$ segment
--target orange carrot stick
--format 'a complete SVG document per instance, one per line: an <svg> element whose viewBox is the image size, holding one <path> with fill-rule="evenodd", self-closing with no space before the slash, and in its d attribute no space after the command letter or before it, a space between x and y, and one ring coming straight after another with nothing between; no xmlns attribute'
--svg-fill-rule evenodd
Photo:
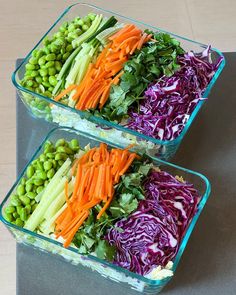
<svg viewBox="0 0 236 295"><path fill-rule="evenodd" d="M103 207L97 216L97 220L98 218L99 220L109 206L112 200L112 198L108 199L108 200Z"/></svg>
<svg viewBox="0 0 236 295"><path fill-rule="evenodd" d="M56 101L58 101L64 96L73 90L78 86L74 84L73 84L68 87L53 99Z"/></svg>

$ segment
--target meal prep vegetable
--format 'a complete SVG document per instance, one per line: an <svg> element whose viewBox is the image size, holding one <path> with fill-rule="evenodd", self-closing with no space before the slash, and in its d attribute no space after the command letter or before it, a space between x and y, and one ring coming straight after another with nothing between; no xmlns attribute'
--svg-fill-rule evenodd
<svg viewBox="0 0 236 295"><path fill-rule="evenodd" d="M44 48L33 51L32 55L25 67L27 72L20 84L30 90L42 94L77 110L86 111L104 119L111 121L156 139L171 141L179 136L210 82L222 62L222 56L217 60L211 61L211 47L206 48L203 52L197 53L190 51L186 52L181 46L180 42L166 33L156 32L148 30L143 31L133 24L118 23L117 19L112 15L109 19L101 14L90 14L82 18L78 17L71 21L63 24L51 39L44 40ZM46 101L35 98L31 101L30 105L48 113L56 107L52 104L48 106Z"/></svg>
<svg viewBox="0 0 236 295"><path fill-rule="evenodd" d="M186 182L179 176L173 176L153 165L149 157L132 152L133 144L124 149L110 148L104 143L90 149L90 145L81 148L77 140L73 139L69 142L61 138L54 144L47 141L43 148L43 153L28 166L26 174L20 181L11 197L11 201L5 209L4 217L7 221L30 231L34 231L41 235L60 241L66 247L74 247L79 253L92 255L111 261L115 264L138 274L147 276L155 270L166 270L164 277L172 275L171 266L176 255L185 232L197 210L197 206L200 200L200 195L193 185Z"/></svg>

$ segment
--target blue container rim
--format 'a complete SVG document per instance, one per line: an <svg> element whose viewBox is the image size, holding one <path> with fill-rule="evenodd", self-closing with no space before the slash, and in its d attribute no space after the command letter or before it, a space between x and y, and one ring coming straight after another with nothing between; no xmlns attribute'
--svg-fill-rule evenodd
<svg viewBox="0 0 236 295"><path fill-rule="evenodd" d="M97 6L83 2L78 2L66 8L63 12L49 29L23 60L13 73L12 76L12 82L17 89L37 97L49 103L49 104L53 104L66 110L71 111L79 115L82 119L86 119L94 123L99 125L103 124L107 126L139 137L143 139L155 143L153 144L166 145L172 144L174 145L180 142L184 137L195 118L197 114L201 108L205 100L199 101L197 105L188 120L179 136L174 139L170 140L159 140L149 136L147 136L137 131L132 130L119 124L114 123L93 115L86 111L80 111L47 97L32 91L22 86L17 82L16 75L18 71L29 58L34 50L42 41L56 25L63 17L66 14L74 7L78 5L88 6L94 9L100 10L102 12L106 12L141 25L144 25L148 27L159 31L164 32L181 39L198 45L204 48L207 48L207 45L178 35L170 32L131 18L123 16L115 12L101 8ZM202 96L202 98L207 98L213 85L214 85L216 81L223 69L225 65L225 58L222 52L215 48L211 48L211 50L216 52L222 60L218 68L207 87Z"/></svg>
<svg viewBox="0 0 236 295"><path fill-rule="evenodd" d="M35 158L38 153L42 148L46 141L49 140L52 135L58 131L63 130L68 132L72 132L101 142L102 140L97 137L81 131L68 127L56 127L49 132L43 140L33 155L24 168L0 205L0 220L9 227L10 227L39 239L44 240L58 246L63 247L61 243L52 239L39 234L20 227L9 222L4 218L3 213L3 208L5 204L8 200L11 194L25 173L27 169L30 164ZM172 270L175 271L181 258L190 236L201 213L209 197L211 190L211 186L209 180L202 174L174 164L154 157L149 157L152 159L164 165L172 167L186 172L194 175L200 178L204 183L206 188L204 193L198 205L198 209L196 213L192 219L188 227L182 240L177 254L173 262L174 262ZM128 270L96 257L92 255L85 255L79 254L76 248L70 247L66 249L82 256L87 257L94 261L102 264L131 277L138 280L148 284L149 285L163 285L167 283L173 277L169 277L162 280L156 280L150 279L132 272ZM112 143L106 142L111 146L122 148L122 146Z"/></svg>

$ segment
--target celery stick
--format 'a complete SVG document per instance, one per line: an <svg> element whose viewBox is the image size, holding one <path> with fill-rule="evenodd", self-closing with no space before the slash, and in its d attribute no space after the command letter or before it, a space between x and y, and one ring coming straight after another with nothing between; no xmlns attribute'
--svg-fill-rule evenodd
<svg viewBox="0 0 236 295"><path fill-rule="evenodd" d="M84 42L91 36L95 33L99 26L102 20L103 16L101 15L97 15L95 19L89 29L84 33L76 39L72 41L72 45L74 49L77 46L79 46Z"/></svg>
<svg viewBox="0 0 236 295"><path fill-rule="evenodd" d="M60 215L67 207L67 203L65 203L59 211L49 220L44 223L42 230L43 233L48 234L51 232L55 231L54 230L53 224Z"/></svg>
<svg viewBox="0 0 236 295"><path fill-rule="evenodd" d="M54 180L54 188L50 194L47 194L47 197L43 202L43 198L35 210L29 218L25 224L24 228L29 230L34 231L41 222L43 221L45 212L53 201L61 192L64 188L65 183L67 179L66 177L61 178L58 178L56 183Z"/></svg>
<svg viewBox="0 0 236 295"><path fill-rule="evenodd" d="M65 195L65 191L63 190L54 200L48 208L44 215L44 217L46 220L50 220L53 215L55 215L58 210L63 206L66 201ZM74 185L74 181L70 181L68 185L68 191L69 197L72 194Z"/></svg>
<svg viewBox="0 0 236 295"><path fill-rule="evenodd" d="M76 77L79 70L81 66L81 58L88 55L89 51L90 51L92 46L90 44L84 43L81 50L75 58L75 63L69 73L66 79L66 81L65 88L66 88L70 85L75 83Z"/></svg>

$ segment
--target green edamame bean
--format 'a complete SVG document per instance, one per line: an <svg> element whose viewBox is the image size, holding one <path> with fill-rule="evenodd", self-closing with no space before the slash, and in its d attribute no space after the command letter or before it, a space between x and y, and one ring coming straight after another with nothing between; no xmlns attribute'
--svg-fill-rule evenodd
<svg viewBox="0 0 236 295"><path fill-rule="evenodd" d="M61 70L62 66L62 64L57 60L56 62L55 60L55 65L54 65L56 70L59 72ZM58 60L58 57L57 58Z"/></svg>
<svg viewBox="0 0 236 295"><path fill-rule="evenodd" d="M24 205L26 205L30 204L30 198L26 196L20 196L20 199Z"/></svg>
<svg viewBox="0 0 236 295"><path fill-rule="evenodd" d="M32 80L28 80L26 83L27 88L28 87L32 87L34 83L33 82Z"/></svg>
<svg viewBox="0 0 236 295"><path fill-rule="evenodd" d="M34 172L34 168L31 164L27 169L26 174L28 178L31 178L33 176Z"/></svg>
<svg viewBox="0 0 236 295"><path fill-rule="evenodd" d="M52 178L54 176L55 172L55 171L52 167L47 173L47 177L50 178Z"/></svg>
<svg viewBox="0 0 236 295"><path fill-rule="evenodd" d="M78 22L78 25L83 26L84 24L84 22L81 18Z"/></svg>
<svg viewBox="0 0 236 295"><path fill-rule="evenodd" d="M70 32L74 31L76 27L75 26L74 24L70 24L68 27L68 31Z"/></svg>
<svg viewBox="0 0 236 295"><path fill-rule="evenodd" d="M42 77L38 76L36 77L35 78L36 82L40 84L42 83Z"/></svg>
<svg viewBox="0 0 236 295"><path fill-rule="evenodd" d="M21 205L21 202L18 196L14 195L12 195L10 203L12 204L10 205L17 206Z"/></svg>
<svg viewBox="0 0 236 295"><path fill-rule="evenodd" d="M38 71L34 70L31 72L31 77L35 77L38 76Z"/></svg>
<svg viewBox="0 0 236 295"><path fill-rule="evenodd" d="M58 139L55 144L55 146L56 148L60 146L64 146L66 141L64 140L66 139Z"/></svg>
<svg viewBox="0 0 236 295"><path fill-rule="evenodd" d="M88 16L92 22L96 17L96 15L92 13L89 13Z"/></svg>
<svg viewBox="0 0 236 295"><path fill-rule="evenodd" d="M52 162L48 161L47 161L45 162L44 162L43 166L45 171L47 171L51 169L53 165Z"/></svg>
<svg viewBox="0 0 236 295"><path fill-rule="evenodd" d="M23 207L21 206L17 206L16 209L18 214L20 215L21 211Z"/></svg>
<svg viewBox="0 0 236 295"><path fill-rule="evenodd" d="M56 68L52 67L51 66L48 70L48 72L49 76L54 76L55 75L57 71ZM49 77L49 82L50 82L50 78Z"/></svg>
<svg viewBox="0 0 236 295"><path fill-rule="evenodd" d="M61 53L57 55L57 61L60 61L62 58L62 54Z"/></svg>
<svg viewBox="0 0 236 295"><path fill-rule="evenodd" d="M68 155L64 153L57 153L55 156L55 160L57 161L62 160L66 160L68 157Z"/></svg>
<svg viewBox="0 0 236 295"><path fill-rule="evenodd" d="M79 144L77 139L72 139L70 142L70 146L72 149L80 147L79 146Z"/></svg>
<svg viewBox="0 0 236 295"><path fill-rule="evenodd" d="M31 213L31 205L29 204L25 206L26 211L28 215Z"/></svg>
<svg viewBox="0 0 236 295"><path fill-rule="evenodd" d="M89 29L88 25L84 24L82 27L83 30L86 31Z"/></svg>
<svg viewBox="0 0 236 295"><path fill-rule="evenodd" d="M51 53L47 55L46 58L47 61L54 61L56 59L56 55L53 53Z"/></svg>
<svg viewBox="0 0 236 295"><path fill-rule="evenodd" d="M35 65L38 63L38 59L34 57L31 57L29 61L30 64Z"/></svg>
<svg viewBox="0 0 236 295"><path fill-rule="evenodd" d="M57 150L55 150L59 153L72 154L73 154L73 151L69 148L65 146L61 146L57 147Z"/></svg>
<svg viewBox="0 0 236 295"><path fill-rule="evenodd" d="M66 29L66 27L62 25L59 29L60 31L60 32L64 33Z"/></svg>
<svg viewBox="0 0 236 295"><path fill-rule="evenodd" d="M15 219L19 218L19 214L16 212L15 211L12 215L14 219Z"/></svg>
<svg viewBox="0 0 236 295"><path fill-rule="evenodd" d="M48 73L47 69L42 69L42 67L39 71L39 74L43 77L48 75Z"/></svg>
<svg viewBox="0 0 236 295"><path fill-rule="evenodd" d="M46 62L46 57L45 56L41 56L43 57L39 58L38 63L40 66L44 65Z"/></svg>
<svg viewBox="0 0 236 295"><path fill-rule="evenodd" d="M4 213L4 217L8 222L12 222L13 220L13 215L8 213Z"/></svg>
<svg viewBox="0 0 236 295"><path fill-rule="evenodd" d="M25 187L27 193L28 193L32 191L33 187L32 183L27 183Z"/></svg>
<svg viewBox="0 0 236 295"><path fill-rule="evenodd" d="M22 221L26 221L27 219L27 209L26 208L22 208L20 216L20 218Z"/></svg>
<svg viewBox="0 0 236 295"><path fill-rule="evenodd" d="M34 49L32 52L32 56L35 57L37 56L38 50L39 49Z"/></svg>
<svg viewBox="0 0 236 295"><path fill-rule="evenodd" d="M36 190L37 194L39 194L44 188L44 186L43 185L39 186ZM46 176L47 178L47 175Z"/></svg>
<svg viewBox="0 0 236 295"><path fill-rule="evenodd" d="M23 177L22 176L20 183L24 186L26 183L26 179Z"/></svg>
<svg viewBox="0 0 236 295"><path fill-rule="evenodd" d="M58 162L59 166L61 166L65 163L64 162L63 160L59 160Z"/></svg>
<svg viewBox="0 0 236 295"><path fill-rule="evenodd" d="M66 51L69 52L71 52L73 49L72 45L70 44L69 43L66 47Z"/></svg>
<svg viewBox="0 0 236 295"><path fill-rule="evenodd" d="M37 202L35 200L31 200L31 204L30 202L31 207Z"/></svg>
<svg viewBox="0 0 236 295"><path fill-rule="evenodd" d="M41 154L39 158L39 159L41 162L45 162L47 159L45 155L43 154Z"/></svg>
<svg viewBox="0 0 236 295"><path fill-rule="evenodd" d="M39 50L36 55L35 57L39 59L40 58L44 55L44 52L41 50Z"/></svg>
<svg viewBox="0 0 236 295"><path fill-rule="evenodd" d="M56 53L59 52L59 48L57 44L52 43L51 46L51 51L52 53Z"/></svg>
<svg viewBox="0 0 236 295"><path fill-rule="evenodd" d="M25 194L25 189L24 185L20 185L22 184L18 185L17 190L17 194L20 196Z"/></svg>
<svg viewBox="0 0 236 295"><path fill-rule="evenodd" d="M13 206L9 205L10 206L5 207L4 211L5 209L5 213L10 214L14 213L16 210L17 209Z"/></svg>
<svg viewBox="0 0 236 295"><path fill-rule="evenodd" d="M48 82L44 82L43 80L42 85L48 88L49 86L50 88L50 83Z"/></svg>
<svg viewBox="0 0 236 295"><path fill-rule="evenodd" d="M24 222L19 218L17 218L15 222L16 225L20 227L23 227L24 226Z"/></svg>
<svg viewBox="0 0 236 295"><path fill-rule="evenodd" d="M53 159L55 157L55 153L50 152L46 154L46 157L50 159Z"/></svg>
<svg viewBox="0 0 236 295"><path fill-rule="evenodd" d="M54 88L54 86L53 88L52 86L47 89L51 92L52 92Z"/></svg>
<svg viewBox="0 0 236 295"><path fill-rule="evenodd" d="M54 169L55 168L57 167L57 163L55 159L52 159L52 163Z"/></svg>
<svg viewBox="0 0 236 295"><path fill-rule="evenodd" d="M43 165L38 159L37 163L37 167L39 170L43 170Z"/></svg>
<svg viewBox="0 0 236 295"><path fill-rule="evenodd" d="M49 61L45 64L46 68L48 68L55 66L54 65L54 61Z"/></svg>
<svg viewBox="0 0 236 295"><path fill-rule="evenodd" d="M25 65L26 70L34 70L35 69L35 65L28 63L27 65L26 63L26 67Z"/></svg>
<svg viewBox="0 0 236 295"><path fill-rule="evenodd" d="M63 55L65 52L65 48L61 48L60 53Z"/></svg>
<svg viewBox="0 0 236 295"><path fill-rule="evenodd" d="M49 97L49 98L52 97L52 93L49 91L45 91L44 94L44 96Z"/></svg>
<svg viewBox="0 0 236 295"><path fill-rule="evenodd" d="M46 187L49 183L49 181L47 179L44 183L44 187Z"/></svg>
<svg viewBox="0 0 236 295"><path fill-rule="evenodd" d="M35 203L32 207L32 212L37 208L38 204Z"/></svg>
<svg viewBox="0 0 236 295"><path fill-rule="evenodd" d="M45 171L42 171L36 175L41 179L46 180L47 179L47 175Z"/></svg>
<svg viewBox="0 0 236 295"><path fill-rule="evenodd" d="M52 86L56 86L57 84L57 80L55 76L50 76L49 78L49 82Z"/></svg>
<svg viewBox="0 0 236 295"><path fill-rule="evenodd" d="M44 145L44 150L45 150L50 147L53 147L53 145L50 141L46 141L46 143Z"/></svg>
<svg viewBox="0 0 236 295"><path fill-rule="evenodd" d="M34 198L35 200L36 194L35 192L34 192L29 192L27 195L29 199L33 200Z"/></svg>
<svg viewBox="0 0 236 295"><path fill-rule="evenodd" d="M65 55L64 53L62 59L65 60L70 56L70 52L66 52Z"/></svg>
<svg viewBox="0 0 236 295"><path fill-rule="evenodd" d="M34 184L37 186L41 186L43 183L44 182L43 179L39 178L35 178L37 179L34 179Z"/></svg>

